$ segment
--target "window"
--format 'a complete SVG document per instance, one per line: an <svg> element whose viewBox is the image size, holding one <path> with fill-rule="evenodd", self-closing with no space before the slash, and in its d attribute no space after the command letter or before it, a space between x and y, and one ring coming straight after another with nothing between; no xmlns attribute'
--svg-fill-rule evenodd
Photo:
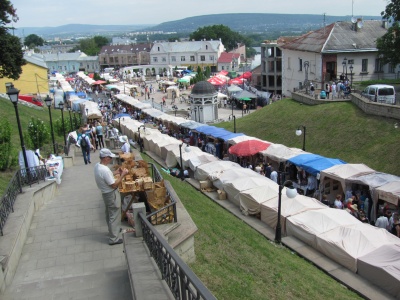
<svg viewBox="0 0 400 300"><path fill-rule="evenodd" d="M153 57L153 62L158 62L158 57Z"/></svg>
<svg viewBox="0 0 400 300"><path fill-rule="evenodd" d="M388 72L391 73L395 73L395 66L396 68L395 64L389 63L388 68Z"/></svg>
<svg viewBox="0 0 400 300"><path fill-rule="evenodd" d="M375 72L383 72L383 65L381 59L377 58L376 60L375 58Z"/></svg>
<svg viewBox="0 0 400 300"><path fill-rule="evenodd" d="M160 51L160 47L157 47L158 51Z"/></svg>
<svg viewBox="0 0 400 300"><path fill-rule="evenodd" d="M80 66L81 67L83 67L83 63L81 61Z"/></svg>
<svg viewBox="0 0 400 300"><path fill-rule="evenodd" d="M75 65L72 66L73 70L74 72L75 70ZM54 67L53 68L54 70Z"/></svg>
<svg viewBox="0 0 400 300"><path fill-rule="evenodd" d="M87 70L89 70L89 64L87 64ZM65 68L66 70L66 67Z"/></svg>
<svg viewBox="0 0 400 300"><path fill-rule="evenodd" d="M162 62L166 62L166 57L162 57Z"/></svg>
<svg viewBox="0 0 400 300"><path fill-rule="evenodd" d="M208 50L208 45L206 45L206 50Z"/></svg>
<svg viewBox="0 0 400 300"><path fill-rule="evenodd" d="M288 66L287 69L291 69L291 57L288 57L288 61L287 62Z"/></svg>
<svg viewBox="0 0 400 300"><path fill-rule="evenodd" d="M200 55L200 60L203 61L205 61L205 56L203 54L201 57Z"/></svg>
<svg viewBox="0 0 400 300"><path fill-rule="evenodd" d="M368 59L362 59L362 67L361 72L368 72Z"/></svg>
<svg viewBox="0 0 400 300"><path fill-rule="evenodd" d="M348 65L354 65L354 59L349 59L347 62Z"/></svg>
<svg viewBox="0 0 400 300"><path fill-rule="evenodd" d="M190 61L194 62L195 60L195 56L190 56Z"/></svg>
<svg viewBox="0 0 400 300"><path fill-rule="evenodd" d="M212 56L209 56L209 60L214 62L214 56L210 55Z"/></svg>
<svg viewBox="0 0 400 300"><path fill-rule="evenodd" d="M171 61L176 62L176 56L171 56Z"/></svg>
<svg viewBox="0 0 400 300"><path fill-rule="evenodd" d="M303 66L302 59L299 58L299 71L302 71Z"/></svg>
<svg viewBox="0 0 400 300"><path fill-rule="evenodd" d="M222 66L222 70L225 70L224 66Z"/></svg>
<svg viewBox="0 0 400 300"><path fill-rule="evenodd" d="M181 61L186 61L185 58L185 56L181 56Z"/></svg>
<svg viewBox="0 0 400 300"><path fill-rule="evenodd" d="M67 66L64 66L64 70L66 71L67 70Z"/></svg>

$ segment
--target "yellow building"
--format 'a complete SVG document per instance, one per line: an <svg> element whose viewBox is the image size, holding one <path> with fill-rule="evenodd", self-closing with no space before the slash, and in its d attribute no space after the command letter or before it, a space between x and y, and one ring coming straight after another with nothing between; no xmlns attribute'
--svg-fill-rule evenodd
<svg viewBox="0 0 400 300"><path fill-rule="evenodd" d="M20 90L20 94L40 94L44 95L49 93L48 74L48 69L46 64L42 55L33 53L25 53L24 58L27 62L22 68L22 72L19 79L14 81L14 80L7 78L0 78L0 93L6 93L5 83L10 82L14 84L14 87Z"/></svg>

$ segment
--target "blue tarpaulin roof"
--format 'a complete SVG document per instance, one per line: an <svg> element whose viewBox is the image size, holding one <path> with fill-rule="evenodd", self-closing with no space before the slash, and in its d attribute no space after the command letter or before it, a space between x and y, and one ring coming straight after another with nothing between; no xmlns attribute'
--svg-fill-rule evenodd
<svg viewBox="0 0 400 300"><path fill-rule="evenodd" d="M288 161L293 164L300 167L309 173L315 176L322 171L333 166L341 164L345 164L347 163L339 159L330 158L326 158L322 156L314 154L300 154L300 155L290 158Z"/></svg>
<svg viewBox="0 0 400 300"><path fill-rule="evenodd" d="M216 127L214 126L204 125L206 126L201 126L194 129L196 131L203 134L209 135L215 138L219 138L225 141L234 137L243 135L243 133L233 133L225 129Z"/></svg>
<svg viewBox="0 0 400 300"><path fill-rule="evenodd" d="M122 113L115 115L113 118L114 120L117 119L125 117L130 118L132 117L128 114L124 113Z"/></svg>

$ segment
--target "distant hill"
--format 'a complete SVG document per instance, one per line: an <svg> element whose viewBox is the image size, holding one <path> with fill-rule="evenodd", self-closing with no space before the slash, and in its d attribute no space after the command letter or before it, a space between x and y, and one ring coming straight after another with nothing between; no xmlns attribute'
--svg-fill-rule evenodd
<svg viewBox="0 0 400 300"><path fill-rule="evenodd" d="M191 17L179 20L162 23L152 27L146 28L146 30L170 32L172 31L181 32L192 32L201 27L222 24L229 27L234 31L245 33L264 33L270 31L298 31L311 30L322 27L324 23L324 15L298 14L279 14L257 13L238 13L236 14L219 14ZM350 21L351 16L325 16L325 25L338 21ZM364 16L363 20L382 20L381 16Z"/></svg>
<svg viewBox="0 0 400 300"><path fill-rule="evenodd" d="M97 34L108 35L116 35L129 32L146 31L156 31L184 33L190 33L201 27L222 24L232 29L243 34L257 33L280 32L283 34L298 33L309 30L313 30L320 28L324 25L324 15L298 14L236 13L238 14L219 14L191 17L173 21L165 22L157 25L151 24L121 25L97 25L71 24L55 27L24 27L16 28L15 33L19 37L35 34L46 37L57 36L68 36L73 37ZM349 16L325 16L325 25L338 21L348 21L352 18ZM381 16L364 16L363 20L380 20Z"/></svg>

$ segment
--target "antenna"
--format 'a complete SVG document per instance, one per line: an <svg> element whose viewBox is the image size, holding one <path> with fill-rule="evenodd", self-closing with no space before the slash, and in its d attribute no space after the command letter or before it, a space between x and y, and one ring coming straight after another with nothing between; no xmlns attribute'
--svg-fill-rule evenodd
<svg viewBox="0 0 400 300"><path fill-rule="evenodd" d="M358 20L354 17L353 18L352 16L351 21L354 25L357 21Z"/></svg>
<svg viewBox="0 0 400 300"><path fill-rule="evenodd" d="M358 21L357 24L357 28L361 29L362 27L363 29L363 21Z"/></svg>
<svg viewBox="0 0 400 300"><path fill-rule="evenodd" d="M325 29L326 25L326 13L323 13L323 23L324 33L325 35L326 27Z"/></svg>
<svg viewBox="0 0 400 300"><path fill-rule="evenodd" d="M354 1L355 0L352 0L352 19L354 15L353 15Z"/></svg>

